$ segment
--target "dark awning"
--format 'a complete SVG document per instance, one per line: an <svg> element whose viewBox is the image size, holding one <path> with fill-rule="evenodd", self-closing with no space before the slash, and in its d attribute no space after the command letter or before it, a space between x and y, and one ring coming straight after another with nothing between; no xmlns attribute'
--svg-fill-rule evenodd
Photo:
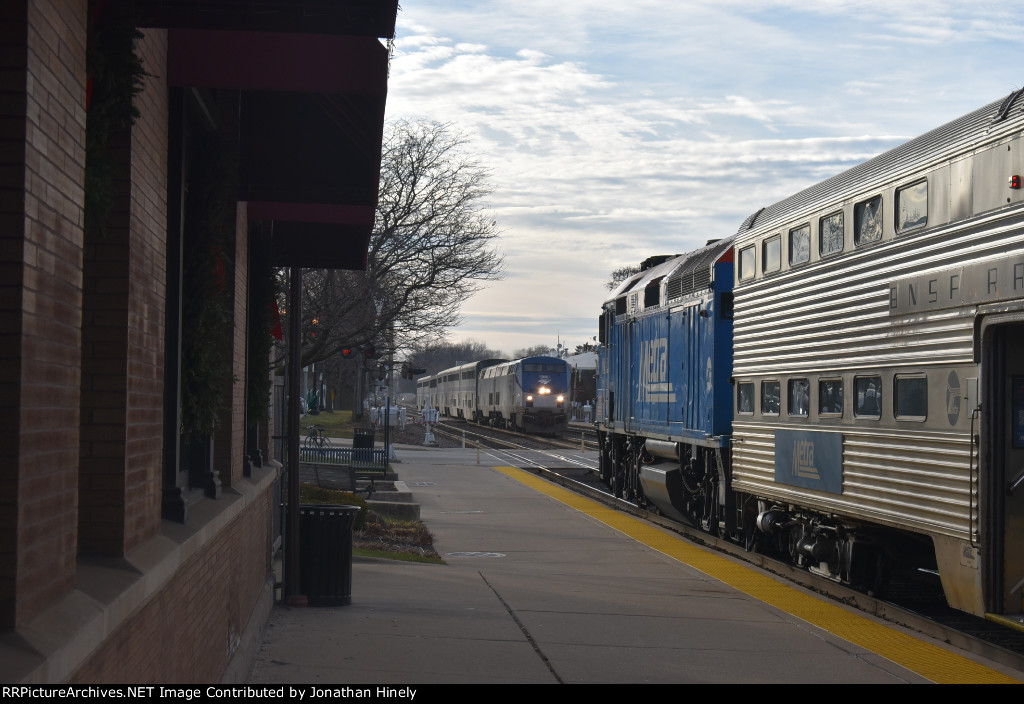
<svg viewBox="0 0 1024 704"><path fill-rule="evenodd" d="M260 0L256 3L252 0L127 0L143 27L183 28L279 32L299 34L328 34L388 38L394 37L398 0Z"/></svg>
<svg viewBox="0 0 1024 704"><path fill-rule="evenodd" d="M173 29L169 33L168 79L171 85L239 91L240 158L238 199L249 203L249 218L275 220L272 246L276 253L274 265L364 268L377 198L387 81L388 51L376 38L237 31Z"/></svg>

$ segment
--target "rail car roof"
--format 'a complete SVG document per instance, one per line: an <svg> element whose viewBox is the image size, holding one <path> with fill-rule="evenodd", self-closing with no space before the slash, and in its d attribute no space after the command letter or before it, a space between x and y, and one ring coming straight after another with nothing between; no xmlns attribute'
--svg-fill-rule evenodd
<svg viewBox="0 0 1024 704"><path fill-rule="evenodd" d="M1024 88L975 111L965 115L765 208L756 211L745 219L736 235L740 237L750 230L770 227L788 220L801 213L818 209L862 191L873 189L904 174L911 174L938 160L948 158L1021 127L1024 120Z"/></svg>
<svg viewBox="0 0 1024 704"><path fill-rule="evenodd" d="M659 278L668 277L668 299L673 299L695 290L708 283L710 268L722 255L729 252L735 237L727 237L709 243L703 247L684 254L678 255L662 263L643 271L622 283L605 302L610 301L631 290L642 290L650 283Z"/></svg>

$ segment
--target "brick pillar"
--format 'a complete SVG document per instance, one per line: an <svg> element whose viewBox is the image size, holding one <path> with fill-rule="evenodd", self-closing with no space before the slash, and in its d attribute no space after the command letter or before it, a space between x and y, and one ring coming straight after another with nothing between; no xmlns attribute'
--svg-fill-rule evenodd
<svg viewBox="0 0 1024 704"><path fill-rule="evenodd" d="M0 450L0 623L8 629L25 622L72 587L75 579L79 442L79 406L85 116L85 68L86 0L17 0L0 3L0 41L7 68L3 76L0 131L4 160L0 204Z"/></svg>
<svg viewBox="0 0 1024 704"><path fill-rule="evenodd" d="M159 531L163 434L163 374L166 279L168 104L166 81L166 30L147 30L135 49L149 74L135 102L141 114L130 131L111 139L110 148L118 157L117 203L102 235L87 237L84 266L81 448L79 540L82 553L118 556Z"/></svg>

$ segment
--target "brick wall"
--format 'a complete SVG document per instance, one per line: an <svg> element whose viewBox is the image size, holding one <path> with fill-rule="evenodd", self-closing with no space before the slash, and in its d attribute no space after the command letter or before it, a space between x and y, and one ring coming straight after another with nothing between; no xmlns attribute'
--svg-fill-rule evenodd
<svg viewBox="0 0 1024 704"><path fill-rule="evenodd" d="M131 221L132 238L128 318L127 417L125 484L125 549L129 549L159 531L162 481L164 370L164 346L166 287L168 136L169 99L166 82L167 30L146 30L136 48L148 74L144 90L135 101L142 115L133 128L131 171L132 180Z"/></svg>
<svg viewBox="0 0 1024 704"><path fill-rule="evenodd" d="M148 76L135 104L142 114L130 131L111 138L110 151L118 157L117 201L104 233L87 236L84 253L79 544L84 553L118 556L159 530L162 449L164 326L166 275L168 93L165 82L167 43L166 31L150 30L136 45Z"/></svg>
<svg viewBox="0 0 1024 704"><path fill-rule="evenodd" d="M2 3L0 18L5 65L15 64L15 69L3 72L3 120L0 137L11 148L4 151L5 192L0 201L2 275L3 371L3 443L7 461L0 463L0 624L10 626L24 622L74 585L76 553L81 297L85 109L85 44L86 0L32 0Z"/></svg>
<svg viewBox="0 0 1024 704"><path fill-rule="evenodd" d="M240 645L240 638L248 624L269 573L268 551L271 510L271 494L267 492L220 532L215 539L178 569L167 585L86 661L69 681L80 684L121 682L126 683L160 682L164 684L192 682L217 682Z"/></svg>

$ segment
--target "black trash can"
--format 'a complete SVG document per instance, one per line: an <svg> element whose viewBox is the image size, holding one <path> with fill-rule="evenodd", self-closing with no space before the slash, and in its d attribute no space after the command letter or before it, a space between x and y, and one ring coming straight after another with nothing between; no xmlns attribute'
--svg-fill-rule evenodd
<svg viewBox="0 0 1024 704"><path fill-rule="evenodd" d="M371 429L358 428L354 429L353 442L353 463L367 464L372 463L375 438L375 431Z"/></svg>
<svg viewBox="0 0 1024 704"><path fill-rule="evenodd" d="M323 505L301 504L299 532L300 544L300 587L310 606L335 606L351 604L352 578L353 530L359 507L346 505Z"/></svg>

